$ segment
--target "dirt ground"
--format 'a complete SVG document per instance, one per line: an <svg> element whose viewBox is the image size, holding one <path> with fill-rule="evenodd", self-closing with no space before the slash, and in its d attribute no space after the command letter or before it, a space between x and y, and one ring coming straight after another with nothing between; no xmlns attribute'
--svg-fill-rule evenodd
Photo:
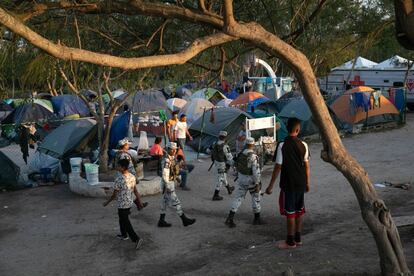
<svg viewBox="0 0 414 276"><path fill-rule="evenodd" d="M307 210L302 248L286 251L276 249L276 241L285 238L285 219L278 214L277 203L277 192L262 199L262 215L269 224L262 226L253 226L249 194L236 216L237 228L229 229L223 224L232 199L223 192L225 199L219 203L211 201L215 176L206 172L210 161L196 162L196 168L189 178L190 191L177 191L185 211L191 217L197 218L197 223L185 229L172 209L167 215L167 220L173 223L173 227L166 229L157 228L160 195L144 198L150 204L144 211L132 211L132 224L145 241L142 249L136 252L131 241L119 241L115 237L119 230L115 203L103 209L101 199L85 198L71 193L66 185L28 189L19 191L0 193L0 275L210 275L278 275L290 269L299 275L376 275L380 273L379 260L374 241L367 227L362 220L355 196L349 184L334 168L320 159L321 144L315 143L310 146L312 157L311 162L312 184L311 191L305 198ZM365 167L374 183L385 181L394 182L410 182L414 180L414 114L408 114L408 124L403 128L381 132L358 135L343 140L349 150ZM394 217L413 216L414 200L414 187L408 191L389 187L376 189L390 208ZM409 267L414 270L414 225L399 228ZM264 172L263 183L267 186L272 168L267 166Z"/></svg>

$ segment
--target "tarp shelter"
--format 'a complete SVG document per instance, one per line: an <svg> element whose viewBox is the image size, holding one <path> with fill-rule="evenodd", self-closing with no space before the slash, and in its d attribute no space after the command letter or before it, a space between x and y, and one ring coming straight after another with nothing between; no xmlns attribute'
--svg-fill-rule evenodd
<svg viewBox="0 0 414 276"><path fill-rule="evenodd" d="M232 101L232 99L224 99L220 101L216 104L216 106L221 107L228 107Z"/></svg>
<svg viewBox="0 0 414 276"><path fill-rule="evenodd" d="M399 116L399 112L397 109L388 99L381 95L379 102L379 106L374 106L374 108L370 109L366 112L361 108L354 108L351 100L355 93L370 93L374 92L373 88L362 86L347 91L341 96L336 99L330 106L332 110L338 118L340 120L346 123L351 124L363 123L369 125L374 125L374 124L390 122L394 121L398 121ZM371 107L373 104L373 100L371 97Z"/></svg>
<svg viewBox="0 0 414 276"><path fill-rule="evenodd" d="M252 116L236 108L228 107L230 108L217 108L213 110L211 109L206 112L204 120L204 128L203 124L202 116L192 124L189 130L194 139L189 143L196 151L198 148L199 142L201 138L201 151L205 153L207 149L212 146L214 142L218 139L219 133L222 130L227 131L229 144L232 150L236 149L235 148L235 144L236 138L241 128L242 123L245 122L246 117L249 118L253 118ZM214 116L215 120L213 121L210 120L211 116L211 112L214 112Z"/></svg>
<svg viewBox="0 0 414 276"><path fill-rule="evenodd" d="M27 103L19 106L6 117L2 122L2 124L19 124L33 122L44 122L49 118L53 116L53 113L48 109L43 106L36 103Z"/></svg>
<svg viewBox="0 0 414 276"><path fill-rule="evenodd" d="M278 115L286 124L288 119L294 117L302 121L301 124L301 131L300 136L308 136L313 135L319 132L318 128L315 123L313 119L312 113L306 101L302 98L295 98L290 101L282 110ZM330 114L333 121L337 128L341 128L341 123L332 111L330 109Z"/></svg>
<svg viewBox="0 0 414 276"><path fill-rule="evenodd" d="M247 105L254 100L258 98L266 98L263 94L256 92L248 92L243 94L242 94L235 99L234 99L230 105L230 106L234 107L236 106L240 106L241 109L244 105L246 109L247 107Z"/></svg>
<svg viewBox="0 0 414 276"><path fill-rule="evenodd" d="M139 131L145 131L150 134L157 136L160 136L164 134L164 130L163 123L160 118L159 113L160 109L166 111L167 115L170 116L166 99L164 95L161 91L152 89L137 92L134 96L129 98L126 103L130 106L130 109L133 113L133 117L134 123L139 123Z"/></svg>
<svg viewBox="0 0 414 276"><path fill-rule="evenodd" d="M52 103L54 108L55 114L57 114L60 118L64 118L70 116L79 115L79 117L88 117L90 114L89 109L85 102L77 96L73 95L60 95L62 96L57 96L52 98Z"/></svg>
<svg viewBox="0 0 414 276"><path fill-rule="evenodd" d="M55 158L60 159L68 158L74 154L82 152L89 144L92 140L96 140L95 137L97 132L96 121L91 119L82 119L70 121L60 126L51 132L44 140L38 148L40 152L47 154Z"/></svg>
<svg viewBox="0 0 414 276"><path fill-rule="evenodd" d="M170 111L180 111L187 103L187 101L183 99L179 98L172 98L167 100L167 104Z"/></svg>
<svg viewBox="0 0 414 276"><path fill-rule="evenodd" d="M0 178L0 186L5 187L15 186L19 186L20 182L20 168L5 154L1 151L0 152L0 165L1 169Z"/></svg>
<svg viewBox="0 0 414 276"><path fill-rule="evenodd" d="M117 148L118 144L119 141L128 136L128 131L131 113L132 112L124 112L122 115L115 118L112 125L110 134L110 138L109 149L113 149Z"/></svg>
<svg viewBox="0 0 414 276"><path fill-rule="evenodd" d="M205 99L209 101L214 105L215 105L221 100L226 98L223 93L222 93L216 89L212 88L205 88L195 92L191 97L191 99L195 99L199 98L201 99Z"/></svg>
<svg viewBox="0 0 414 276"><path fill-rule="evenodd" d="M206 110L210 109L215 106L209 101L204 99L195 98L197 99L193 99L186 104L181 110L179 114L179 118L184 113L187 117L187 121L188 125L190 125L203 115L204 110Z"/></svg>

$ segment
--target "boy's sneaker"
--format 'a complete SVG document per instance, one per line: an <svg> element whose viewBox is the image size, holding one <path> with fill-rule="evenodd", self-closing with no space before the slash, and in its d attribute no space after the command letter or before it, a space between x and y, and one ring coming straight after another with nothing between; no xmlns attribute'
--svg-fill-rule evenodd
<svg viewBox="0 0 414 276"><path fill-rule="evenodd" d="M117 237L118 239L123 240L128 240L129 239L128 236L124 236L120 234L118 234Z"/></svg>
<svg viewBox="0 0 414 276"><path fill-rule="evenodd" d="M136 243L135 249L138 250L139 250L143 243L143 239L141 238L140 237Z"/></svg>

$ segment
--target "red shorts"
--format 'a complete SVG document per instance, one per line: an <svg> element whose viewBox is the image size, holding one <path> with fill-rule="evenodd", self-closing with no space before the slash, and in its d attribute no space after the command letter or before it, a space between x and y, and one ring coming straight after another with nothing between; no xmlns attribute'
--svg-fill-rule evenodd
<svg viewBox="0 0 414 276"><path fill-rule="evenodd" d="M288 218L296 218L300 217L305 213L304 198L304 192L287 192L280 190L279 202L280 214L287 217Z"/></svg>

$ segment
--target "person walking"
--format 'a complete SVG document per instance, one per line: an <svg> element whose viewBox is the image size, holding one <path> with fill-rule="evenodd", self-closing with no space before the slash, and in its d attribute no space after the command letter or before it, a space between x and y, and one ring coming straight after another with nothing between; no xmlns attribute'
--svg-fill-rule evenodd
<svg viewBox="0 0 414 276"><path fill-rule="evenodd" d="M180 217L184 226L186 227L195 223L196 219L187 218L182 209L181 203L177 196L175 192L175 182L177 177L179 173L180 168L176 164L175 157L177 146L175 142L169 142L167 146L167 153L164 157L162 163L162 172L161 185L162 193L161 208L160 217L158 223L158 227L171 227L171 224L165 221L166 212L167 206L171 206L175 208L177 213Z"/></svg>
<svg viewBox="0 0 414 276"><path fill-rule="evenodd" d="M129 161L125 159L120 159L118 162L118 166L120 174L116 178L113 186L114 190L112 196L105 202L103 204L104 207L108 205L112 200L117 199L118 214L119 218L120 233L117 237L123 240L127 240L128 236L134 244L135 242L135 249L139 249L142 245L143 239L138 236L134 230L129 219L130 211L131 207L134 202L133 196L135 195L136 199L135 201L139 209L144 207L141 201L140 195L137 190L135 176L130 173L128 169L129 167Z"/></svg>
<svg viewBox="0 0 414 276"><path fill-rule="evenodd" d="M223 200L223 197L219 195L220 190L223 185L225 186L227 190L229 195L233 192L235 188L229 185L227 178L227 171L233 164L233 157L231 153L230 148L226 142L227 135L227 131L219 131L219 140L213 145L211 157L217 170L217 180L214 193L212 200L215 201Z"/></svg>
<svg viewBox="0 0 414 276"><path fill-rule="evenodd" d="M238 156L235 163L238 174L237 188L235 193L236 195L232 203L230 211L225 223L229 228L233 228L237 225L234 222L234 216L248 192L250 193L252 202L252 207L254 215L253 225L261 225L266 223L261 220L260 214L261 208L260 202L261 198L261 174L258 157L254 152L255 140L250 137L246 139L246 147Z"/></svg>
<svg viewBox="0 0 414 276"><path fill-rule="evenodd" d="M301 121L296 118L290 118L287 124L287 128L289 135L284 141L278 145L276 152L276 162L269 185L266 190L266 194L272 194L273 187L276 179L280 172L280 191L279 200L280 214L287 217L287 236L286 240L278 244L279 249L290 249L302 245L301 234L303 227L303 216L305 212L304 198L304 194L310 191L310 177L309 152L308 145L297 137L300 132L301 126Z"/></svg>
<svg viewBox="0 0 414 276"><path fill-rule="evenodd" d="M175 136L177 140L177 142L180 148L184 151L185 149L185 144L187 136L190 140L192 140L192 136L190 134L188 130L187 119L185 114L183 114L180 116L180 120L175 124L174 128L175 132Z"/></svg>

